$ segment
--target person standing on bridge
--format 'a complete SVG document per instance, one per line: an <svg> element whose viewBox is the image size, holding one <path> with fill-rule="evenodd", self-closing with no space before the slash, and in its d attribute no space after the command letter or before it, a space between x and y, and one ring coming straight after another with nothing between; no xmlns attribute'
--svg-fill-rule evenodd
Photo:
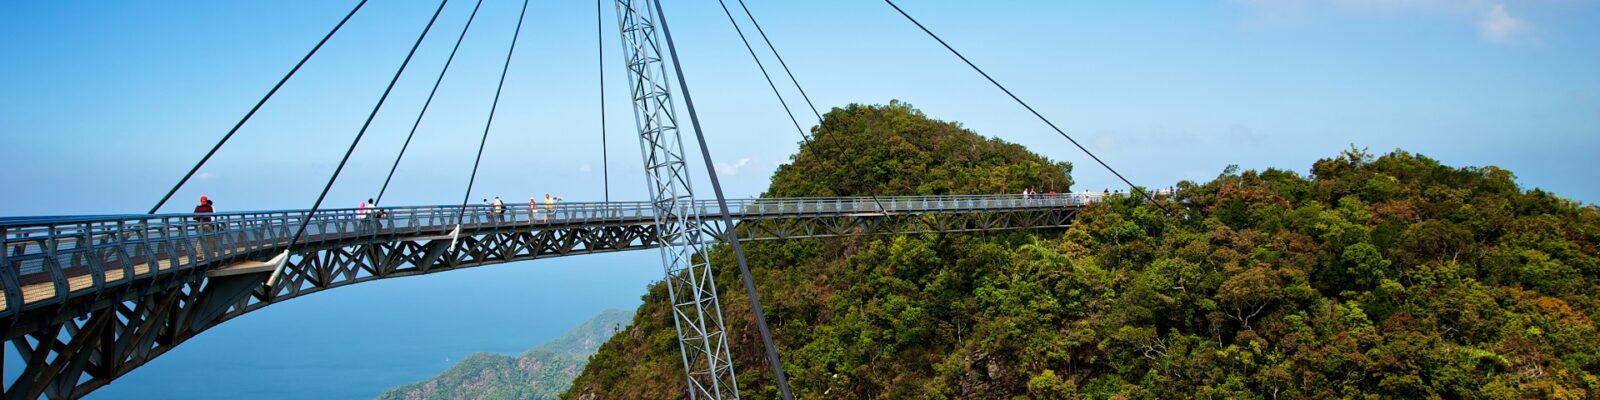
<svg viewBox="0 0 1600 400"><path fill-rule="evenodd" d="M357 214L357 218L363 220L363 226L375 231L382 227L379 221L380 213L377 208L373 199L369 198L358 206Z"/></svg>
<svg viewBox="0 0 1600 400"><path fill-rule="evenodd" d="M547 220L555 214L555 208L556 198L547 193L544 201L547 214L545 219Z"/></svg>
<svg viewBox="0 0 1600 400"><path fill-rule="evenodd" d="M206 196L201 196L199 204L194 209L193 213L198 214L192 218L198 223L198 228L202 236L196 243L196 251L197 259L202 258L206 253L207 248L214 247L209 245L208 233L214 229L211 223L213 217L204 214L210 214L214 213L213 202Z"/></svg>
<svg viewBox="0 0 1600 400"><path fill-rule="evenodd" d="M213 201L206 196L200 196L200 203L195 208L193 212L195 214L209 214L214 213ZM201 215L194 216L195 221L204 223L212 221L212 217ZM201 228L209 232L210 228ZM209 225L202 225L203 227Z"/></svg>
<svg viewBox="0 0 1600 400"><path fill-rule="evenodd" d="M491 213L493 218L497 221L503 220L503 215L505 211L505 205L500 197L496 196L491 204Z"/></svg>

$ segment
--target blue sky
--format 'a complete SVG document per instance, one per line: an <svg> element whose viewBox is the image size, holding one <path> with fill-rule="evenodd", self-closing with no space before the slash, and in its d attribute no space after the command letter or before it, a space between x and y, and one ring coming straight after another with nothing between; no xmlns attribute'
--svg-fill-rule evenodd
<svg viewBox="0 0 1600 400"><path fill-rule="evenodd" d="M1381 152L1400 147L1456 165L1498 165L1518 173L1520 183L1593 204L1600 199L1594 156L1600 146L1600 13L1591 0L1280 0L1113 2L903 0L900 4L1129 177L1149 187L1213 177L1228 165L1300 170L1353 144ZM295 1L9 2L0 13L0 173L0 215L141 212L155 202L355 1ZM635 306L643 285L662 274L653 251L513 264L433 277L379 282L308 297L254 313L200 337L96 394L109 398L164 397L175 384L208 396L235 398L325 397L322 387L279 384L318 365L345 366L316 374L353 383L338 397L359 398L425 376L471 351L515 352L541 342L604 308ZM748 1L819 107L906 100L930 114L1076 164L1081 189L1117 188L1114 179L880 2L827 0L791 2ZM372 1L164 210L185 212L199 194L214 197L220 210L307 208L437 3ZM536 2L514 59L473 200L500 194L510 201L551 192L575 201L601 198L594 3ZM759 194L773 169L795 151L798 138L714 1L667 1L683 61L729 196ZM391 188L387 204L442 204L460 201L520 1L487 0ZM329 206L350 207L375 192L473 3L455 0L447 8L331 194ZM644 199L639 152L608 4L605 46L613 198ZM229 363L274 347L298 349L294 357L253 358L253 369L222 379L190 379L198 371L229 371ZM384 342L348 339L375 330L403 335ZM421 305L431 310L427 329L408 329Z"/></svg>
<svg viewBox="0 0 1600 400"><path fill-rule="evenodd" d="M1457 165L1495 164L1517 172L1521 182L1588 202L1600 199L1590 155L1600 148L1600 72L1600 10L1593 1L1253 0L1216 2L1114 3L905 1L903 6L1135 181L1152 186L1210 178L1228 164L1301 170L1353 143L1380 151L1403 147ZM7 214L138 212L152 203L355 2L347 1L80 3L14 2L0 18L0 134L8 167L0 207ZM872 1L754 2L750 5L820 107L905 100L929 113L1076 164L1080 188L1115 187L1114 179L880 3ZM182 211L201 193L214 196L220 210L308 207L437 2L371 2L181 193L167 210ZM601 197L593 2L544 2L531 6L473 200L497 194L513 199L550 192L575 200ZM758 194L771 171L797 148L795 134L715 2L668 2L682 54L713 150L733 196ZM395 182L388 204L459 202L519 2L488 0ZM375 192L473 2L451 2L330 196L330 205L347 208ZM614 195L619 198L643 198L637 146L608 4L605 33Z"/></svg>

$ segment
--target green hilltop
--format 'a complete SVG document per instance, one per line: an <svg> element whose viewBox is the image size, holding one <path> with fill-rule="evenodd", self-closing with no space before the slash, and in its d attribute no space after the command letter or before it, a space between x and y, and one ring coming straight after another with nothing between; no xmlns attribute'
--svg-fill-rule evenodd
<svg viewBox="0 0 1600 400"><path fill-rule="evenodd" d="M799 398L1130 399L1181 398L1536 398L1579 399L1600 397L1600 334L1593 319L1600 307L1600 209L1517 186L1511 173L1496 167L1454 167L1402 150L1378 156L1352 149L1314 164L1308 177L1288 170L1240 171L1232 166L1211 182L1179 184L1176 195L1161 199L1170 214L1138 198L1122 196L1084 210L1070 229L1052 231L884 236L747 243L747 256L792 385ZM813 132L818 139L776 172L767 196L982 193L1018 193L1024 188L1069 191L1071 166L926 116L905 104L835 108ZM686 393L664 286L651 287L631 326L602 345L563 398L586 399L683 398ZM730 251L721 247L712 254L741 388L748 399L778 397Z"/></svg>
<svg viewBox="0 0 1600 400"><path fill-rule="evenodd" d="M517 357L484 353L475 353L463 359L439 375L423 381L394 388L379 395L377 399L390 400L499 399L554 399L564 392L598 347L616 332L630 323L631 314L626 310L609 309L565 333L560 337L540 345Z"/></svg>

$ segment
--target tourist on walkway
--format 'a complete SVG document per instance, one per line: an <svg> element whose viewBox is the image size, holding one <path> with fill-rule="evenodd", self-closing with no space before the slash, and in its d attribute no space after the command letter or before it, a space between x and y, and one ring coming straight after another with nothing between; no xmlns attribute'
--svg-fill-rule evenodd
<svg viewBox="0 0 1600 400"><path fill-rule="evenodd" d="M196 243L196 255L203 259L209 248L215 247L210 245L210 240L207 233L211 232L214 228L211 222L214 219L208 215L196 215L193 219L198 223L198 227L202 237ZM193 214L209 214L214 213L213 201L206 196L201 196L199 204L194 209Z"/></svg>
<svg viewBox="0 0 1600 400"><path fill-rule="evenodd" d="M495 221L501 221L505 210L505 205L500 197L496 196L491 204L491 213Z"/></svg>
<svg viewBox="0 0 1600 400"><path fill-rule="evenodd" d="M213 202L206 196L201 196L200 200L200 204L195 207L194 214L210 214L214 212ZM201 224L198 225L203 232L211 232L215 227L209 223L214 220L211 216L197 215L193 219Z"/></svg>
<svg viewBox="0 0 1600 400"><path fill-rule="evenodd" d="M378 220L383 215L377 208L373 199L369 198L358 206L357 213L357 218L363 220L361 224L364 229L369 229L375 231L381 228L381 221Z"/></svg>
<svg viewBox="0 0 1600 400"><path fill-rule="evenodd" d="M556 198L547 193L544 200L546 211L548 215L545 216L546 220L554 216L555 212L555 208Z"/></svg>

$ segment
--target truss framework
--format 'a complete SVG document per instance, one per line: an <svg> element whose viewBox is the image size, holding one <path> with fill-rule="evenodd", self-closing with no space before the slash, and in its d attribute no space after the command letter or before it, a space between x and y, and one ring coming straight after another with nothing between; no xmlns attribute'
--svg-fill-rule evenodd
<svg viewBox="0 0 1600 400"><path fill-rule="evenodd" d="M739 398L737 382L709 256L709 245L716 241L713 231L707 230L700 207L683 207L696 204L690 171L683 157L685 153L677 122L676 109L657 30L659 11L650 0L617 0L615 4L629 79L647 183L653 206L658 239L680 352L686 375L689 399Z"/></svg>
<svg viewBox="0 0 1600 400"><path fill-rule="evenodd" d="M525 224L467 231L453 248L448 237L373 236L318 243L290 257L278 286L266 286L267 272L230 275L207 274L204 267L136 281L88 302L68 303L53 309L34 310L20 318L2 320L12 349L22 361L20 376L3 388L5 399L79 398L168 351L205 330L249 312L307 294L373 280L430 274L478 266L552 257L645 249L661 246L659 225L646 218L592 224L540 226ZM734 230L743 241L929 232L959 232L1066 227L1077 208L1062 208L898 214L802 214L741 220ZM694 229L722 233L725 228L714 218ZM256 259L272 258L276 250L261 249L245 256Z"/></svg>

